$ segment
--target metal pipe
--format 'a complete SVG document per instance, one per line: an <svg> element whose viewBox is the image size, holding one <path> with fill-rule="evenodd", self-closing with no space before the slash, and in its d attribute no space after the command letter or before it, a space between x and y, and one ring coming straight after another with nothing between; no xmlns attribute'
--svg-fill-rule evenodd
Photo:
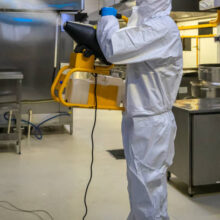
<svg viewBox="0 0 220 220"><path fill-rule="evenodd" d="M213 38L217 36L218 35L213 34L211 35L185 35L181 36L182 40L184 38Z"/></svg>
<svg viewBox="0 0 220 220"><path fill-rule="evenodd" d="M187 26L181 26L177 27L180 29L178 30L184 30L199 29L204 28L217 27L220 23L220 10L217 11L217 16L216 20L208 22L210 23L208 24L195 25Z"/></svg>
<svg viewBox="0 0 220 220"><path fill-rule="evenodd" d="M11 110L10 109L9 114L8 125L8 129L7 133L10 134L11 126L12 117L13 111Z"/></svg>
<svg viewBox="0 0 220 220"><path fill-rule="evenodd" d="M179 26L179 28L178 26L179 30L184 30L199 29L204 28L217 27L217 24L215 23L211 24L206 24L198 25L184 26Z"/></svg>
<svg viewBox="0 0 220 220"><path fill-rule="evenodd" d="M57 16L56 25L55 40L55 47L54 52L55 50L54 55L54 68L57 68L58 54L59 35L59 29L60 25L61 21L60 23L60 19L59 15L60 17L59 13Z"/></svg>
<svg viewBox="0 0 220 220"><path fill-rule="evenodd" d="M219 25L220 23L220 10L217 10L217 16L216 20L212 21L210 21L210 24L215 24Z"/></svg>
<svg viewBox="0 0 220 220"><path fill-rule="evenodd" d="M32 112L33 114L32 110L29 110L29 118L28 122L29 120L28 129L28 139L30 139L31 134L31 130L32 116Z"/></svg>
<svg viewBox="0 0 220 220"><path fill-rule="evenodd" d="M196 41L196 65L198 68L199 64L199 39L197 36Z"/></svg>

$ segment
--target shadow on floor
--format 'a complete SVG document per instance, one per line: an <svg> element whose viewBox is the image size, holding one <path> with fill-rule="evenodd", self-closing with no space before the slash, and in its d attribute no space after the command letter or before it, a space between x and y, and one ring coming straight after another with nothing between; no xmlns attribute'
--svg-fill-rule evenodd
<svg viewBox="0 0 220 220"><path fill-rule="evenodd" d="M115 159L120 160L124 160L125 158L124 150L122 149L118 149L116 150L108 150L108 151Z"/></svg>
<svg viewBox="0 0 220 220"><path fill-rule="evenodd" d="M220 206L220 184L215 184L217 185L213 185L201 186L197 187L194 189L195 193L194 197L196 198L204 196L209 196L218 195L219 197L219 208ZM188 185L178 180L178 178L174 176L174 178L172 175L172 177L168 183L179 191L183 194L189 197L188 190Z"/></svg>

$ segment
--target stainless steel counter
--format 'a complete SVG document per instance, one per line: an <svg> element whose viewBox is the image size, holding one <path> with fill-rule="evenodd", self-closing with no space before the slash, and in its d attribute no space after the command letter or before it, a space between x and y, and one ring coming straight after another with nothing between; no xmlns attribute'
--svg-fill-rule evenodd
<svg viewBox="0 0 220 220"><path fill-rule="evenodd" d="M211 112L219 113L220 111L220 98L215 98L217 99L196 99L180 100L176 101L176 102L174 106L176 107L174 108L178 108L184 111L186 111L190 113L190 114L197 113L213 113Z"/></svg>

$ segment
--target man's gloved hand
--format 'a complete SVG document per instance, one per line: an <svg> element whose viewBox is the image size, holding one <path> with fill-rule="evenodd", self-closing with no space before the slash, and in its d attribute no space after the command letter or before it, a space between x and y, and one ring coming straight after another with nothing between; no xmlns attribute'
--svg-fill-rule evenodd
<svg viewBox="0 0 220 220"><path fill-rule="evenodd" d="M115 16L115 18L117 14L117 10L115 8L111 7L105 7L101 9L101 16Z"/></svg>

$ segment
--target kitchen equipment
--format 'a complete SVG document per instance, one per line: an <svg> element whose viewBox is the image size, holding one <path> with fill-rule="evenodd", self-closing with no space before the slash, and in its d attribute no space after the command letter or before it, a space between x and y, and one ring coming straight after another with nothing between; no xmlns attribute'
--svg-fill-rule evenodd
<svg viewBox="0 0 220 220"><path fill-rule="evenodd" d="M200 190L205 189L200 187L202 186L213 185L220 190L220 159L219 161L220 149L219 145L220 141L220 134L217 132L220 128L220 99L201 99L183 100L179 100L176 102L173 110L178 128L175 143L175 156L173 165L169 168L168 177L169 180L171 172L181 181L187 184L189 195L192 196Z"/></svg>
<svg viewBox="0 0 220 220"><path fill-rule="evenodd" d="M203 64L199 66L199 76L198 74L199 80L197 81L192 81L191 83L192 97L197 98L215 98L220 97L220 64Z"/></svg>
<svg viewBox="0 0 220 220"><path fill-rule="evenodd" d="M207 82L214 83L213 85L220 86L220 64L203 64L199 66L199 79ZM219 84L214 84L217 83Z"/></svg>
<svg viewBox="0 0 220 220"><path fill-rule="evenodd" d="M190 82L191 86L191 93L192 97L196 98L200 97L198 98L206 98L207 96L207 90L208 92L209 88L205 87L203 81L196 80L198 81L192 81Z"/></svg>

